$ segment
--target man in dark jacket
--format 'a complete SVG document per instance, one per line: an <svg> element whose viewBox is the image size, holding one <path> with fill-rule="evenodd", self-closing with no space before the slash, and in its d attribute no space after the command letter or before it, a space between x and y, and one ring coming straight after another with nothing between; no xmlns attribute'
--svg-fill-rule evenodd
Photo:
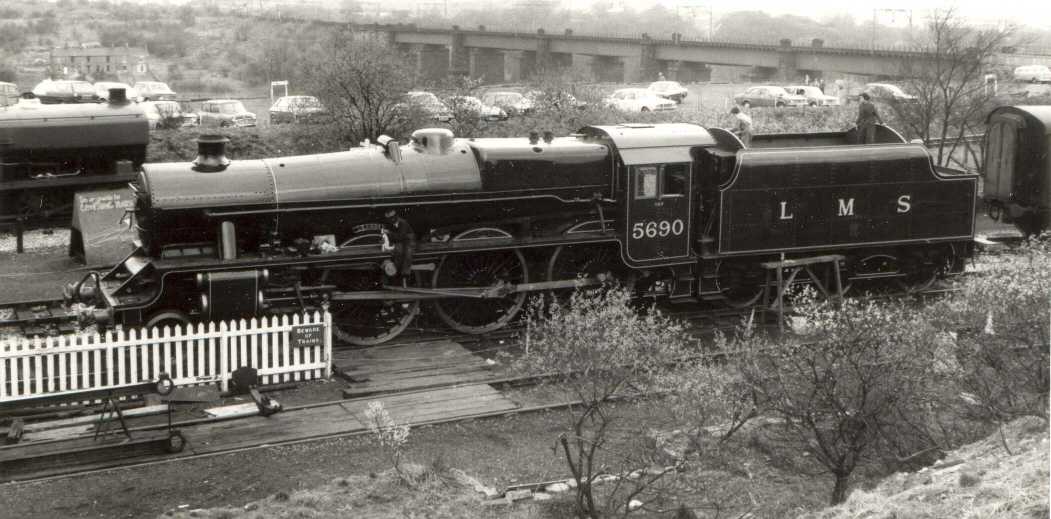
<svg viewBox="0 0 1051 519"><path fill-rule="evenodd" d="M391 209L385 213L386 223L384 230L393 249L392 257L399 274L403 277L408 277L411 273L412 260L414 251L416 247L416 239L413 229L407 221L399 216L395 210Z"/></svg>
<svg viewBox="0 0 1051 519"><path fill-rule="evenodd" d="M875 105L870 101L870 97L868 93L862 93L861 96L856 123L858 135L858 140L860 144L869 144L875 142L875 124L884 124L876 109Z"/></svg>

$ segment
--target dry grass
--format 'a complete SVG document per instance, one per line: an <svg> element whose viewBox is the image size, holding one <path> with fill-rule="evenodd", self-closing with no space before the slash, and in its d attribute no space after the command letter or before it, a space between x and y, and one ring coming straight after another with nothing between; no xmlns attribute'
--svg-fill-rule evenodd
<svg viewBox="0 0 1051 519"><path fill-rule="evenodd" d="M939 465L913 473L899 473L887 479L872 491L855 491L844 504L816 513L803 516L808 519L886 518L935 519L954 517L960 519L996 518L1001 519L1048 518L1049 445L1047 424L1037 418L1022 418L1005 426L1004 436L1011 453L1005 451L999 433L954 451Z"/></svg>

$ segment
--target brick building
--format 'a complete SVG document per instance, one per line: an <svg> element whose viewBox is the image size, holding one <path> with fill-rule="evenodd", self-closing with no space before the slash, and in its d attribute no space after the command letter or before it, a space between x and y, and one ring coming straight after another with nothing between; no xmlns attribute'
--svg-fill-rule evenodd
<svg viewBox="0 0 1051 519"><path fill-rule="evenodd" d="M50 65L52 72L55 76L60 74L65 77L110 74L118 75L123 77L129 75L136 76L143 75L149 72L148 53L146 49L138 47L96 47L66 47L53 49L50 54Z"/></svg>

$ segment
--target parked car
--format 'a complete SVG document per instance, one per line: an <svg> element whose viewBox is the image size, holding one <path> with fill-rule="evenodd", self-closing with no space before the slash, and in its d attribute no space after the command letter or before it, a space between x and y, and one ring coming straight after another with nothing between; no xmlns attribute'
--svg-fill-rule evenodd
<svg viewBox="0 0 1051 519"><path fill-rule="evenodd" d="M823 93L820 88L814 86L798 85L791 85L783 88L790 94L801 96L805 98L809 106L836 106L840 105L840 98Z"/></svg>
<svg viewBox="0 0 1051 519"><path fill-rule="evenodd" d="M76 103L93 103L99 100L93 85L89 82L76 80L53 80L45 79L36 85L32 92L43 104Z"/></svg>
<svg viewBox="0 0 1051 519"><path fill-rule="evenodd" d="M432 93L424 91L411 91L406 94L406 102L411 105L423 111L432 118L440 122L449 122L452 118L452 113L448 106Z"/></svg>
<svg viewBox="0 0 1051 519"><path fill-rule="evenodd" d="M199 117L199 124L203 127L243 127L256 126L257 119L255 114L247 111L241 101L225 99L204 101L202 108L198 113Z"/></svg>
<svg viewBox="0 0 1051 519"><path fill-rule="evenodd" d="M136 100L139 96L136 90L132 87L125 83L119 82L111 82L102 81L94 83L95 93L99 100L109 100L109 90L113 88L123 88L125 91L126 98L130 100Z"/></svg>
<svg viewBox="0 0 1051 519"><path fill-rule="evenodd" d="M563 91L547 91L533 90L523 94L533 105L534 110L555 110L557 111L570 108L577 109L586 109L587 103L579 100L570 93Z"/></svg>
<svg viewBox="0 0 1051 519"><path fill-rule="evenodd" d="M688 95L688 90L679 83L675 81L657 81L650 84L648 89L661 97L672 100L680 105Z"/></svg>
<svg viewBox="0 0 1051 519"><path fill-rule="evenodd" d="M269 109L269 119L271 124L306 122L316 121L328 112L315 96L296 95L279 97Z"/></svg>
<svg viewBox="0 0 1051 519"><path fill-rule="evenodd" d="M196 114L188 113L183 112L181 105L175 101L143 101L138 104L146 115L149 125L149 130L164 129L171 129L175 127L187 127L196 126L198 119ZM165 123L165 119L170 120Z"/></svg>
<svg viewBox="0 0 1051 519"><path fill-rule="evenodd" d="M17 86L14 83L0 82L0 107L11 106L17 104L20 96Z"/></svg>
<svg viewBox="0 0 1051 519"><path fill-rule="evenodd" d="M176 94L166 83L153 81L141 81L134 84L134 88L138 95L139 101L160 100L176 100Z"/></svg>
<svg viewBox="0 0 1051 519"><path fill-rule="evenodd" d="M499 91L486 93L480 98L483 104L500 108L510 116L526 114L532 112L534 108L534 102L519 92Z"/></svg>
<svg viewBox="0 0 1051 519"><path fill-rule="evenodd" d="M458 114L462 117L466 114L476 114L479 119L486 121L498 121L505 120L509 117L504 110L498 107L485 104L480 99L470 96L451 96L446 99L445 103L451 109L454 119Z"/></svg>
<svg viewBox="0 0 1051 519"><path fill-rule="evenodd" d="M628 112L641 112L674 110L676 107L676 103L658 96L650 90L641 88L625 88L614 91L605 101L608 106L615 109Z"/></svg>
<svg viewBox="0 0 1051 519"><path fill-rule="evenodd" d="M1013 76L1016 81L1026 81L1035 83L1040 82L1051 82L1051 69L1045 65L1028 65L1018 67L1014 69Z"/></svg>
<svg viewBox="0 0 1051 519"><path fill-rule="evenodd" d="M868 83L863 91L869 94L872 100L886 101L890 101L902 103L908 103L917 102L917 97L906 93L899 87L893 84L881 83Z"/></svg>
<svg viewBox="0 0 1051 519"><path fill-rule="evenodd" d="M743 107L747 107L754 106L758 107L767 106L773 107L798 106L806 106L808 102L806 98L800 95L791 94L783 88L778 86L774 86L764 85L751 87L744 92L734 95L734 103Z"/></svg>

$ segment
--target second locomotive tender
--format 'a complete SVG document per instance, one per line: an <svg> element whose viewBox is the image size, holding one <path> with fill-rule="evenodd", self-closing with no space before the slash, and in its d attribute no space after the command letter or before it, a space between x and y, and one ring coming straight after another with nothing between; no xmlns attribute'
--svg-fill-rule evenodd
<svg viewBox="0 0 1051 519"><path fill-rule="evenodd" d="M567 288L613 277L676 300L718 299L732 305L753 304L765 284L761 262L833 253L845 256L839 265L849 283L889 279L908 286L924 285L942 273L959 270L972 245L977 176L934 166L924 145L906 143L895 131L879 126L876 144L854 145L854 131L756 136L748 149L728 131L689 124L589 126L568 137L480 139L455 138L448 129L419 129L406 146L389 139L346 152L231 162L223 154L224 138L202 138L195 163L146 164L135 186L140 246L112 271L76 286L75 296L95 306L97 316L126 324L158 325L300 310L330 302L338 337L361 345L390 339L407 328L425 302L443 322L462 332L478 333L500 328L518 314L529 291ZM419 233L412 278L395 283L382 272L388 254L381 250L383 213L394 207ZM322 254L316 246L327 240L339 250Z"/></svg>

